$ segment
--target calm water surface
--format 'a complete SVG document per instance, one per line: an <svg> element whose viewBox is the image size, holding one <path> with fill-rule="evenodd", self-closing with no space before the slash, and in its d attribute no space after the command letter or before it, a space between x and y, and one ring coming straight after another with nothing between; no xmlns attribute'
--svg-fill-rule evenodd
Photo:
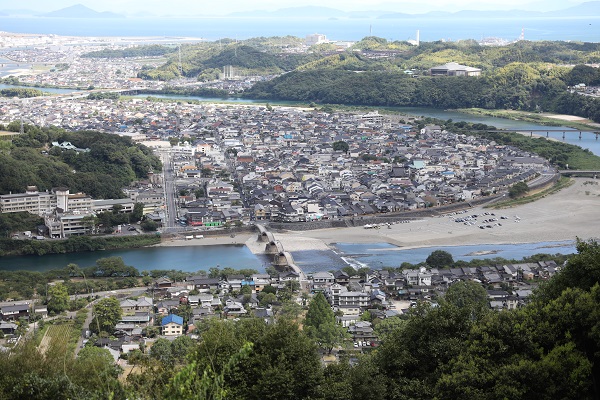
<svg viewBox="0 0 600 400"><path fill-rule="evenodd" d="M270 262L265 255L253 255L245 245L215 245L206 246L156 247L137 249L35 256L9 257L0 257L0 270L13 270L46 271L51 269L62 268L71 262L85 268L94 265L97 259L107 257L121 257L127 265L135 266L140 271L158 269L176 269L191 273L202 270L207 271L210 267L252 268L263 273ZM571 254L576 252L574 241L518 244L449 246L404 249L387 243L354 244L350 243L336 243L332 251L305 251L291 252L295 262L307 273L334 270L350 265L356 268L367 267L378 269L385 267L397 267L404 262L415 264L422 262L435 250L444 250L450 253L455 260L488 259L498 257L509 259L518 259L540 253L553 254Z"/></svg>
<svg viewBox="0 0 600 400"><path fill-rule="evenodd" d="M63 254L55 254L39 256L0 257L0 270L17 270L44 271L64 267L70 263L74 263L82 267L94 266L97 259L108 257L121 257L126 265L134 266L140 271L145 270L160 269L164 270L173 269L191 272L202 270L207 270L212 267L251 268L264 271L268 259L252 254L245 245L213 245L205 246L150 247L146 248Z"/></svg>
<svg viewBox="0 0 600 400"><path fill-rule="evenodd" d="M415 16L397 19L371 18L337 18L301 17L295 18L233 17L229 16L217 17L159 18L110 18L88 19L30 17L13 18L9 17L0 17L1 30L9 32L49 34L72 36L127 36L204 38L210 40L216 40L220 38L234 38L243 39L262 36L270 37L291 35L301 37L317 32L326 35L329 39L357 41L367 36L376 36L391 40L401 40L414 39L419 29L421 41L480 39L484 37L498 37L511 40L517 39L523 28L526 40L571 40L593 42L600 42L600 30L596 29L600 18L596 14L585 17L488 18L442 18Z"/></svg>

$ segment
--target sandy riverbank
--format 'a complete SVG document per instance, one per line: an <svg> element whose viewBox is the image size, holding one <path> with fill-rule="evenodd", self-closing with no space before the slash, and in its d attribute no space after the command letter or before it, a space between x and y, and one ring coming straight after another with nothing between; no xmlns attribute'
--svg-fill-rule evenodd
<svg viewBox="0 0 600 400"><path fill-rule="evenodd" d="M587 239L600 237L600 181L577 177L575 184L557 193L532 203L502 210L484 209L478 206L462 216L493 212L502 226L480 229L481 221L490 217L479 217L477 224L468 226L453 221L458 215L451 218L447 216L427 218L409 223L392 225L391 229L385 228L367 230L361 227L315 230L315 231L275 233L276 238L281 241L287 251L310 250L315 242L321 246L333 243L370 243L385 242L405 248L436 246L451 246L473 244L507 244L573 240L577 237ZM597 185L583 184L594 181ZM505 216L509 218L501 220L499 216ZM520 218L518 223L515 215Z"/></svg>
<svg viewBox="0 0 600 400"><path fill-rule="evenodd" d="M371 229L367 230L362 227L325 229L299 232L292 231L274 232L275 236L282 244L286 251L327 250L332 243L378 243L385 242L405 248L436 246L452 246L472 244L507 244L573 240L577 237L585 240L600 237L600 180L576 178L574 184L560 192L528 204L501 210L475 208L465 213L453 217L445 216L427 218L403 224L394 224L389 228ZM257 242L257 234L238 234L233 238L228 236L208 237L201 239L165 241L159 246L221 245L226 244L245 244L253 253L262 253L265 244ZM456 217L482 213L493 212L501 225L483 229L478 227L487 216L478 217L476 225L467 225L452 221ZM504 215L509 219L499 219ZM585 184L591 182L599 184Z"/></svg>
<svg viewBox="0 0 600 400"><path fill-rule="evenodd" d="M217 236L206 236L200 239L191 239L187 240L182 237L182 238L167 239L155 246L160 247L195 246L220 245L244 245L248 240L252 238L256 239L256 234L245 233L243 234L236 234L233 238L229 235Z"/></svg>
<svg viewBox="0 0 600 400"><path fill-rule="evenodd" d="M30 68L23 68L17 67L15 68L6 68L0 69L0 76L5 77L11 76L16 77L20 76L29 75L33 72Z"/></svg>

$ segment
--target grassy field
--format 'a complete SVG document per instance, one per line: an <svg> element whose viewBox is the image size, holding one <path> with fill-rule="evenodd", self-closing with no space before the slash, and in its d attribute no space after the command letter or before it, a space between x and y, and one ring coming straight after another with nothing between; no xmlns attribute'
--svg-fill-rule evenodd
<svg viewBox="0 0 600 400"><path fill-rule="evenodd" d="M45 353L48 349L52 342L62 347L68 347L75 332L74 325L72 322L63 322L58 324L49 325L44 335L41 340L39 347L40 352Z"/></svg>

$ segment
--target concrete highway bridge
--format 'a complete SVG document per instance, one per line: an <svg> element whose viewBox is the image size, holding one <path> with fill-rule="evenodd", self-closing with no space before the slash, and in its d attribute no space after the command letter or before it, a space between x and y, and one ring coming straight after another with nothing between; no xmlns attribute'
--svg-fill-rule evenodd
<svg viewBox="0 0 600 400"><path fill-rule="evenodd" d="M600 175L600 171L596 170L559 170L561 171L557 171L563 176L576 177L587 177L596 178Z"/></svg>
<svg viewBox="0 0 600 400"><path fill-rule="evenodd" d="M518 129L512 130L508 129L500 130L488 130L488 132L495 133L515 132L524 133L529 133L532 138L533 134L545 136L547 138L549 137L549 133L554 132L562 132L562 138L565 139L566 135L578 135L580 140L584 134L594 134L597 141L600 135L600 131L586 130L570 129L566 129L562 128L560 129Z"/></svg>

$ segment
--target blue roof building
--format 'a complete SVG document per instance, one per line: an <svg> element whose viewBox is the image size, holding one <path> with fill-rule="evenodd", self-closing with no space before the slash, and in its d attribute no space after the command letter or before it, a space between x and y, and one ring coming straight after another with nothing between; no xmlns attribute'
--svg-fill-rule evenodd
<svg viewBox="0 0 600 400"><path fill-rule="evenodd" d="M162 334L166 336L179 336L183 334L183 317L173 314L169 315L164 317L161 322L162 330Z"/></svg>

